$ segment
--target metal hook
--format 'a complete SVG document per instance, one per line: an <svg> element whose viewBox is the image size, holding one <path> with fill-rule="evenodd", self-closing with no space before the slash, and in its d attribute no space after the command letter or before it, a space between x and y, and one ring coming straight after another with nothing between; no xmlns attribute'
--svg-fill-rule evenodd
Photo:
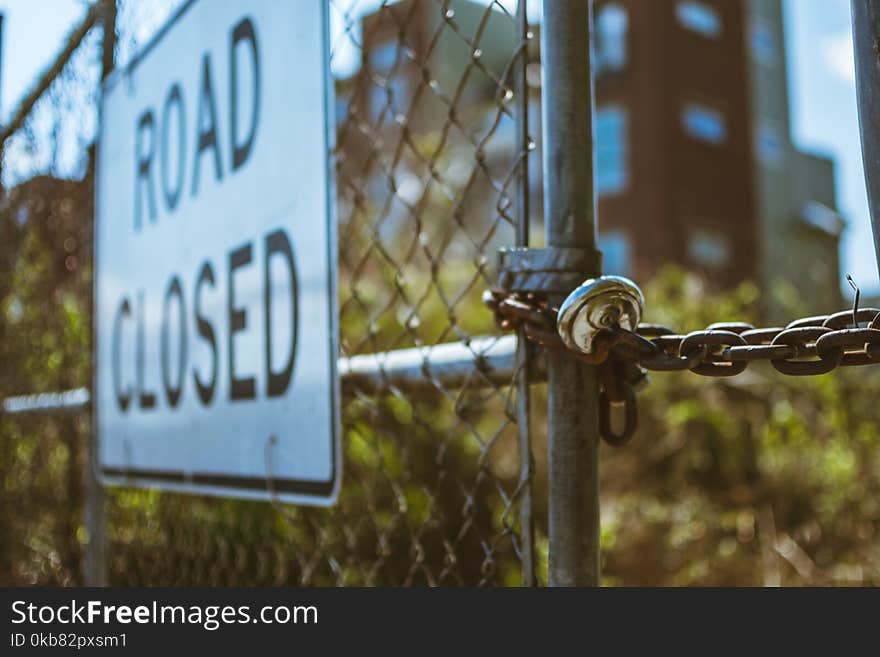
<svg viewBox="0 0 880 657"><path fill-rule="evenodd" d="M851 288L854 290L855 294L853 309L853 328L858 328L858 322L857 318L860 296L860 292L859 288L850 274L846 274L846 279Z"/></svg>

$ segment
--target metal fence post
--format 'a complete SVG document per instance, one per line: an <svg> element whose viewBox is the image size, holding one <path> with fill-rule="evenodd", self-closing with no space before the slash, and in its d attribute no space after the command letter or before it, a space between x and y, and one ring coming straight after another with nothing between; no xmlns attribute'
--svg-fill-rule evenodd
<svg viewBox="0 0 880 657"><path fill-rule="evenodd" d="M536 582L534 568L534 533L532 487L533 467L531 436L531 393L530 366L532 351L524 329L520 327L517 331L516 364L517 413L520 465L520 520L522 539L522 581L524 586L534 586ZM519 101L517 115L517 150L520 158L517 194L517 216L516 247L529 247L530 236L529 146L531 139L529 132L529 91L527 77L530 31L527 14L527 0L518 0L516 17L516 28L520 46L515 73L516 94Z"/></svg>
<svg viewBox="0 0 880 657"><path fill-rule="evenodd" d="M593 132L592 123L594 106L590 44L592 0L544 0L541 38L545 233L547 246L596 250ZM575 362L563 353L550 350L548 354L549 585L555 586L597 585L599 581L598 423L598 385L596 368Z"/></svg>
<svg viewBox="0 0 880 657"><path fill-rule="evenodd" d="M880 214L877 210L880 205L880 175L876 174L880 158L880 140L877 135L880 124L880 58L878 54L878 22L880 22L880 0L851 0L851 7L859 123L866 186L877 261L880 265Z"/></svg>
<svg viewBox="0 0 880 657"><path fill-rule="evenodd" d="M108 573L106 555L106 542L105 493L97 475L98 463L98 451L96 417L94 408L96 395L92 395L90 431L87 453L86 482L86 492L84 504L84 520L87 531L88 539L85 547L84 580L88 586L106 586L108 582ZM116 0L103 0L103 29L101 69L101 83L110 74L114 66L114 55L116 43L116 19L117 13ZM95 158L92 162L92 173L96 175ZM94 299L91 312L94 318Z"/></svg>

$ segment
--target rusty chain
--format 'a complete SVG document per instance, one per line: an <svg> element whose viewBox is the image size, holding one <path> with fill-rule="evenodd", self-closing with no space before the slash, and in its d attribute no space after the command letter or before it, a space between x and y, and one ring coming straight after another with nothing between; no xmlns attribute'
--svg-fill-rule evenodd
<svg viewBox="0 0 880 657"><path fill-rule="evenodd" d="M880 308L856 308L850 310L798 319L783 327L764 328L741 322L719 322L697 331L680 334L663 325L640 323L635 333L613 325L600 331L594 339L593 353L587 354L567 347L557 332L556 325L558 310L539 295L489 290L484 295L484 303L495 315L496 323L503 332L521 328L529 339L548 348L565 352L569 357L600 367L600 434L611 445L624 445L635 431L637 422L635 387L646 379L646 371L691 371L702 376L727 377L741 374L752 361L765 360L784 375L803 376L825 374L839 367L880 364ZM616 431L612 426L612 410L614 406L623 406L623 427Z"/></svg>

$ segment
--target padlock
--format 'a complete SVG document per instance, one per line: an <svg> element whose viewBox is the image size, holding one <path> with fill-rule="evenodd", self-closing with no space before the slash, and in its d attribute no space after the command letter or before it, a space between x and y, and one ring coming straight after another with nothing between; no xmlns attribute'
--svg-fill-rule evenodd
<svg viewBox="0 0 880 657"><path fill-rule="evenodd" d="M633 282L626 278L618 276L602 276L584 282L567 297L560 308L557 320L557 330L565 345L572 349L588 354L593 353L593 339L602 330L616 326L629 331L635 331L640 321L644 306L644 296L639 287Z"/></svg>

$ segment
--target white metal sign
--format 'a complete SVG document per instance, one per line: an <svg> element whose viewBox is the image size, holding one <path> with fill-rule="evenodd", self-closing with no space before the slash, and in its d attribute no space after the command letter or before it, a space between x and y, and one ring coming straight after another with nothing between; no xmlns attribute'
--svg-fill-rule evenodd
<svg viewBox="0 0 880 657"><path fill-rule="evenodd" d="M331 138L326 9L324 0L204 0L188 3L130 66L111 77L104 88L98 158L96 249L96 409L102 474L108 483L153 486L181 491L319 504L332 504L340 483L336 364L335 238L328 159Z"/></svg>

